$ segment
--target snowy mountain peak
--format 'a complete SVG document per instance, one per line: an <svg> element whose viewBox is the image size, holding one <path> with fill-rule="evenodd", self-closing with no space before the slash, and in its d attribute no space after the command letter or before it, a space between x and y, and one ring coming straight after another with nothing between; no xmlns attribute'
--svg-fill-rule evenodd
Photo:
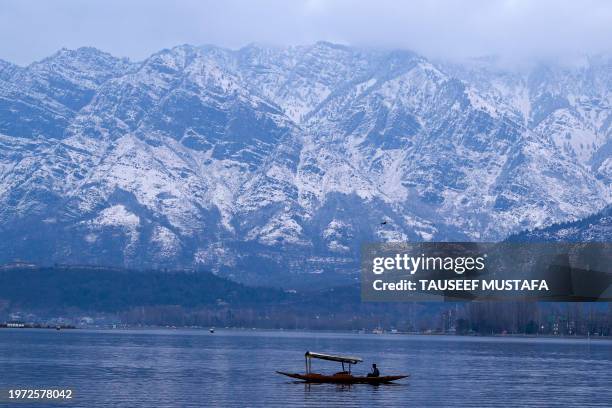
<svg viewBox="0 0 612 408"><path fill-rule="evenodd" d="M213 46L182 45L159 51L138 64L89 48L66 50L24 68L0 62L0 227L6 233L1 249L5 261L20 259L117 264L134 267L165 266L205 267L244 280L256 280L265 272L354 271L360 243L384 240L498 240L513 232L583 217L611 203L612 159L610 60L600 58L574 68L549 66L514 72L495 69L487 63L459 65L432 62L412 52L363 49L322 42L307 46L271 47L253 44L235 51Z"/></svg>

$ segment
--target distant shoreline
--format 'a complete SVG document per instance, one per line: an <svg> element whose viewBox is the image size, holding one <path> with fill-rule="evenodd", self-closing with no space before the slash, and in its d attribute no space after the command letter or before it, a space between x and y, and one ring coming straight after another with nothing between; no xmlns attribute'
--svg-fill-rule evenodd
<svg viewBox="0 0 612 408"><path fill-rule="evenodd" d="M69 330L77 329L77 327L72 325L59 325L37 324L21 324L13 325L5 323L0 324L0 329L45 329L58 330L71 329Z"/></svg>
<svg viewBox="0 0 612 408"><path fill-rule="evenodd" d="M561 335L557 336L551 335L509 334L492 334L488 335L478 334L461 335L446 333L435 333L401 332L393 333L389 332L379 333L339 330L299 329L246 328L236 327L217 328L215 333L210 333L209 328L203 327L173 327L159 326L141 327L133 326L111 327L88 327L60 326L44 325L27 325L23 327L8 327L4 324L1 324L0 329L18 330L23 329L71 330L84 331L114 331L118 332L125 331L143 332L152 331L190 331L206 333L213 335L223 331L240 332L276 332L299 333L316 333L366 335L369 337L393 336L392 337L410 336L462 338L490 338L539 339L564 340L597 340L612 341L612 336L591 336L577 335L573 336Z"/></svg>

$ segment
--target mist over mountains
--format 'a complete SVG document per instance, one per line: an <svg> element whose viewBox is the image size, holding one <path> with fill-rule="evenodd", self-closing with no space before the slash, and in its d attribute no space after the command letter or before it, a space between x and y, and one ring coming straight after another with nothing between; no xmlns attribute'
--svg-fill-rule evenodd
<svg viewBox="0 0 612 408"><path fill-rule="evenodd" d="M538 65L525 72L506 71L483 59L461 65L434 63L410 51L366 50L322 42L309 46L279 48L251 45L235 51L212 46L181 46L160 51L139 63L117 58L93 48L64 50L24 68L0 60L0 262L24 260L40 263L86 263L138 268L201 268L253 284L304 273L324 276L331 272L356 273L360 246L363 242L402 240L500 241L510 234L583 218L602 210L612 202L612 58L597 56L577 67Z"/></svg>

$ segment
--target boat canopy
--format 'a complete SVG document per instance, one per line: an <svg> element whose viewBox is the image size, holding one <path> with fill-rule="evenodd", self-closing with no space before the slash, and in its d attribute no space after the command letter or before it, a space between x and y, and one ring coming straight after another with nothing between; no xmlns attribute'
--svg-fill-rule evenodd
<svg viewBox="0 0 612 408"><path fill-rule="evenodd" d="M326 354L307 351L305 354L305 358L315 358L324 360L333 361L352 364L356 364L363 361L361 358L352 356L342 356Z"/></svg>

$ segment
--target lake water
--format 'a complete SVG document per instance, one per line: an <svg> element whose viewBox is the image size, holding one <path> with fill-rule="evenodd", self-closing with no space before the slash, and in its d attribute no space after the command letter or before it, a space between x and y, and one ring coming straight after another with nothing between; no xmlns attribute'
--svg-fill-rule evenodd
<svg viewBox="0 0 612 408"><path fill-rule="evenodd" d="M58 330L1 329L0 334L0 405L4 407L8 388L71 388L75 397L70 403L56 404L26 402L14 406L144 407L249 406L489 406L612 406L612 341L429 336L342 334L335 333L220 330L213 334L205 330ZM276 374L276 370L304 372L303 354L306 350L349 354L364 357L364 364L355 366L354 373L365 373L372 362L377 362L383 374L410 373L411 377L395 385L374 386L368 385L341 386L326 384L306 385ZM313 369L323 372L338 371L338 363L313 360Z"/></svg>

